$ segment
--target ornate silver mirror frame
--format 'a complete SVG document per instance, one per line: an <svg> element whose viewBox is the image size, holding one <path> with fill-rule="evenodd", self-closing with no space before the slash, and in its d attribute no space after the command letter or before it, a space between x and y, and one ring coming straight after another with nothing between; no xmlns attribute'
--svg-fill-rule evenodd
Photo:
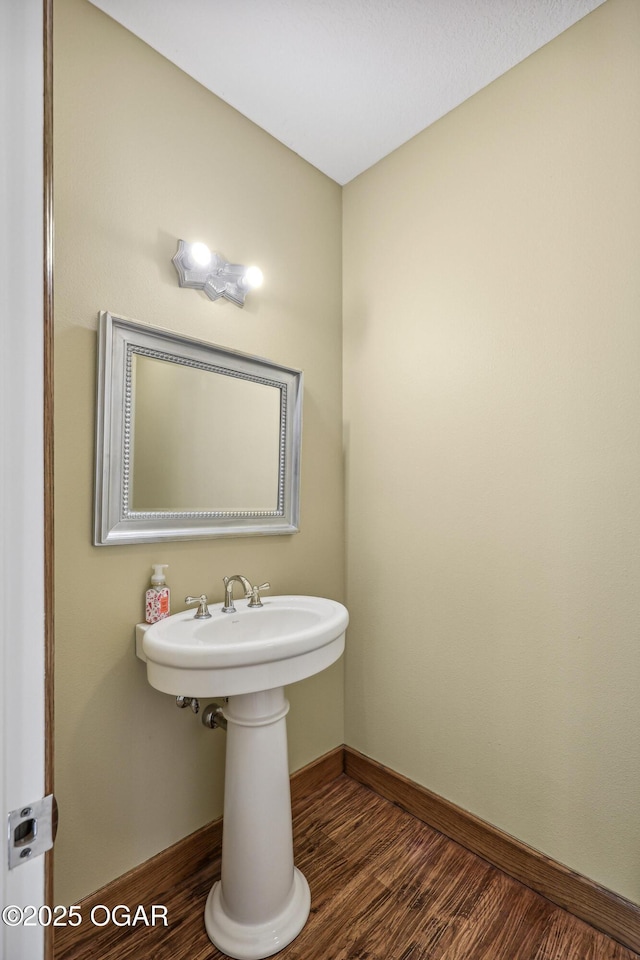
<svg viewBox="0 0 640 960"><path fill-rule="evenodd" d="M289 534L298 532L303 372L260 359L102 312L99 319L94 506L94 545L102 545L218 537ZM276 389L275 405L269 396L269 405L280 411L273 428L268 463L274 463L273 494L267 503L232 504L209 503L180 508L135 503L133 483L136 429L135 358L148 358L233 379L236 392L242 382ZM252 423L236 409L211 409L200 414L242 437L244 469L252 472ZM187 450L211 443L207 436L194 436L188 423L183 424ZM228 467L224 443L215 444L215 472L224 472Z"/></svg>

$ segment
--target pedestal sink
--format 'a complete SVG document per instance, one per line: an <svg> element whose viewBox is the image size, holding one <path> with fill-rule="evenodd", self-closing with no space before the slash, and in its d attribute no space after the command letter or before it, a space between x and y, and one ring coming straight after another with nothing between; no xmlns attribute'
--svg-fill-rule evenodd
<svg viewBox="0 0 640 960"><path fill-rule="evenodd" d="M297 936L307 920L311 902L308 885L302 873L294 866L286 730L287 703L283 686L313 675L336 661L343 652L348 613L343 605L330 599L302 596L265 597L261 608L248 608L248 600L236 601L236 613L222 613L222 604L210 604L211 620L196 619L190 610L162 620L148 629L143 642L149 683L157 689L170 694L197 697L229 697L223 711L227 721L227 736L221 880L213 885L205 907L205 927L210 938L220 951L237 960L259 960L277 953Z"/></svg>

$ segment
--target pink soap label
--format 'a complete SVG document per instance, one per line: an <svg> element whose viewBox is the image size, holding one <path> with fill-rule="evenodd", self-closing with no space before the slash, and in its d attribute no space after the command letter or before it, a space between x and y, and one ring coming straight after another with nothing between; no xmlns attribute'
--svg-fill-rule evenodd
<svg viewBox="0 0 640 960"><path fill-rule="evenodd" d="M169 614L169 588L166 587L158 591L151 589L146 592L145 617L147 623L154 623L161 619L166 618Z"/></svg>

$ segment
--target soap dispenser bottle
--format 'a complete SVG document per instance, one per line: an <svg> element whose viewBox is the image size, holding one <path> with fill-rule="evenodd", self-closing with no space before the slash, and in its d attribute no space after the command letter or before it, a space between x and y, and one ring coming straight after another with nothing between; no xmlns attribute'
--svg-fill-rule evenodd
<svg viewBox="0 0 640 960"><path fill-rule="evenodd" d="M170 615L170 590L166 583L164 572L168 564L154 564L152 567L151 586L147 589L145 596L145 618L147 623L152 624Z"/></svg>

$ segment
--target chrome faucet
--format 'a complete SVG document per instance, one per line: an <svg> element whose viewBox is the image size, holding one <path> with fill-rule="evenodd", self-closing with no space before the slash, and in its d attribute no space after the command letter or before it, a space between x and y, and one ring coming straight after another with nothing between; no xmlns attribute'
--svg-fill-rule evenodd
<svg viewBox="0 0 640 960"><path fill-rule="evenodd" d="M222 612L227 613L237 612L233 602L233 582L240 582L245 590L245 597L252 597L253 588L250 582L243 575L234 575L230 577L223 577L223 581L225 586L225 595L224 604L222 608Z"/></svg>
<svg viewBox="0 0 640 960"><path fill-rule="evenodd" d="M238 582L242 584L245 592L245 598L250 598L249 607L261 607L263 606L260 596L260 590L269 589L271 585L267 582L259 586L253 586L246 577L238 574L230 577L224 577L223 580L225 587L225 597L222 612L227 613L235 613L236 609L233 602L233 586L234 582Z"/></svg>

